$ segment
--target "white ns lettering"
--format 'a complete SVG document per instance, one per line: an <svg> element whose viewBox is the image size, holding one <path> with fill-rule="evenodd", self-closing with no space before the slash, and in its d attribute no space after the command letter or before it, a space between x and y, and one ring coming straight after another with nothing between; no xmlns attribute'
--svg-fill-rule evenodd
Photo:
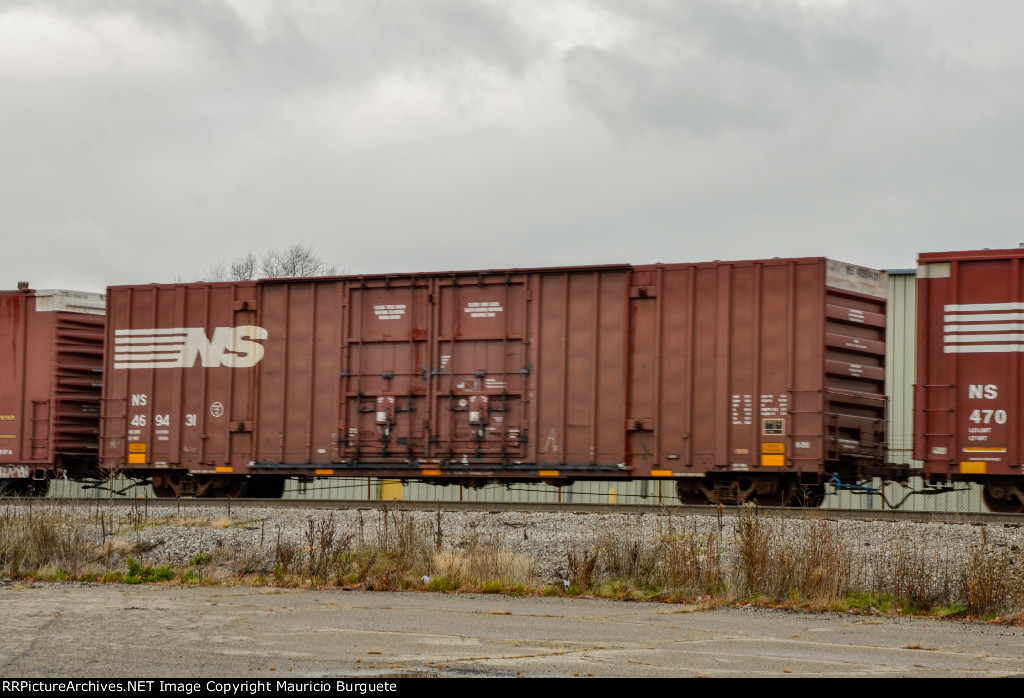
<svg viewBox="0 0 1024 698"><path fill-rule="evenodd" d="M151 368L192 368L198 363L206 368L222 366L237 368L253 367L263 359L265 348L260 342L268 337L268 331L262 327L248 325L233 327L216 327L209 339L203 327L116 330L114 341L114 369ZM138 406L147 405L146 395L137 394L132 396L132 404Z"/></svg>
<svg viewBox="0 0 1024 698"><path fill-rule="evenodd" d="M994 399L998 397L998 386L991 384L970 384L968 391L968 399Z"/></svg>

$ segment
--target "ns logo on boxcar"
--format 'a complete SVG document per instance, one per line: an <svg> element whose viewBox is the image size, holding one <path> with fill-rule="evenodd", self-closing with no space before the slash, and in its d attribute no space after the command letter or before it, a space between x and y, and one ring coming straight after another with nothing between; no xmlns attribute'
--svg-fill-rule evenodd
<svg viewBox="0 0 1024 698"><path fill-rule="evenodd" d="M233 327L216 327L211 337L207 337L206 331L200 327L178 328L122 329L115 331L114 369L169 368L194 368L197 358L205 368L224 366L235 368L246 368L254 366L261 361L264 355L264 348L260 341L268 338L268 331L261 327L250 325Z"/></svg>

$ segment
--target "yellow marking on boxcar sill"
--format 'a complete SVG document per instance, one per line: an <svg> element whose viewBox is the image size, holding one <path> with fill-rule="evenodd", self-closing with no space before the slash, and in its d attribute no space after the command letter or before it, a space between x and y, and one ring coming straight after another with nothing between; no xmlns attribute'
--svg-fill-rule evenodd
<svg viewBox="0 0 1024 698"><path fill-rule="evenodd" d="M670 470L651 470L651 477L671 477L674 473Z"/></svg>
<svg viewBox="0 0 1024 698"><path fill-rule="evenodd" d="M421 469L421 474L425 476L438 476L442 474L442 471L439 469Z"/></svg>
<svg viewBox="0 0 1024 698"><path fill-rule="evenodd" d="M987 464L984 462L968 462L960 462L960 472L963 474L986 474Z"/></svg>
<svg viewBox="0 0 1024 698"><path fill-rule="evenodd" d="M770 442L762 443L762 454L784 454L786 443Z"/></svg>
<svg viewBox="0 0 1024 698"><path fill-rule="evenodd" d="M128 444L128 449L129 453L145 453L147 449L145 443L137 442L133 442Z"/></svg>
<svg viewBox="0 0 1024 698"><path fill-rule="evenodd" d="M560 475L560 471L556 470L539 470L537 474L541 477L557 477Z"/></svg>
<svg viewBox="0 0 1024 698"><path fill-rule="evenodd" d="M333 475L335 470L331 469L315 469L314 472L315 475Z"/></svg>
<svg viewBox="0 0 1024 698"><path fill-rule="evenodd" d="M1006 448L992 447L965 447L962 451L969 452L996 453L1004 453L1008 450Z"/></svg>
<svg viewBox="0 0 1024 698"><path fill-rule="evenodd" d="M128 464L146 464L146 454L133 454L128 454Z"/></svg>
<svg viewBox="0 0 1024 698"><path fill-rule="evenodd" d="M214 470L218 473L233 473L233 466L216 466Z"/></svg>
<svg viewBox="0 0 1024 698"><path fill-rule="evenodd" d="M764 466L773 466L771 467L785 466L785 455L761 455L761 465Z"/></svg>

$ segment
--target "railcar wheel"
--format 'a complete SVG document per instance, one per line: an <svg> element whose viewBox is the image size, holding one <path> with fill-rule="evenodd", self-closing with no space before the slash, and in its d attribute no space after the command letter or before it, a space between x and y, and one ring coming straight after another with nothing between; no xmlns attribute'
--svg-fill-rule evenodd
<svg viewBox="0 0 1024 698"><path fill-rule="evenodd" d="M776 488L772 491L757 491L752 498L759 506L778 507L791 506L795 496L796 484L789 478L782 477L777 482L771 483L761 482L760 490L766 490L770 484Z"/></svg>
<svg viewBox="0 0 1024 698"><path fill-rule="evenodd" d="M174 488L168 485L159 485L153 484L152 487L155 497L160 498L173 498L177 496Z"/></svg>
<svg viewBox="0 0 1024 698"><path fill-rule="evenodd" d="M169 477L162 473L156 473L151 475L150 483L155 497L160 498L175 498L178 494Z"/></svg>
<svg viewBox="0 0 1024 698"><path fill-rule="evenodd" d="M183 472L172 472L151 473L151 484L155 496L163 498L186 497L200 498L205 497L226 496L214 491L226 478L219 476L213 477L205 475L196 476Z"/></svg>
<svg viewBox="0 0 1024 698"><path fill-rule="evenodd" d="M250 476L247 489L245 496L250 498L271 499L279 499L283 496L286 480L284 476L259 475L255 476Z"/></svg>
<svg viewBox="0 0 1024 698"><path fill-rule="evenodd" d="M237 499L245 496L248 484L247 478L243 476L226 476L215 479L206 495L211 497Z"/></svg>
<svg viewBox="0 0 1024 698"><path fill-rule="evenodd" d="M29 479L9 479L7 480L0 480L0 493L4 496L33 497L44 497L49 491L50 479L35 480Z"/></svg>
<svg viewBox="0 0 1024 698"><path fill-rule="evenodd" d="M677 496L681 504L689 506L692 505L706 505L710 503L706 495L700 489L696 487L697 483L688 479L686 480L677 480L676 486L677 492Z"/></svg>
<svg viewBox="0 0 1024 698"><path fill-rule="evenodd" d="M1012 489L1016 489L988 479L983 485L983 500L987 508L994 513L1021 513L1024 509L1024 503L1012 493Z"/></svg>

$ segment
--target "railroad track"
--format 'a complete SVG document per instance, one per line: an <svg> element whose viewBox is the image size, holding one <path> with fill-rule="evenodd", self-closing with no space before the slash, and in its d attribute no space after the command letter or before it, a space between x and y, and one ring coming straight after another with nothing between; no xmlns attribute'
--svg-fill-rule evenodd
<svg viewBox="0 0 1024 698"><path fill-rule="evenodd" d="M207 508L222 508L226 511L241 508L269 508L335 510L344 509L393 509L411 511L459 511L506 512L663 514L736 517L742 509L736 506L659 505L501 502L457 502L282 499L180 498L84 498L54 498L39 500L4 498L0 500L30 502L36 504L62 503L93 506L106 509L113 508L135 509L142 508L174 509ZM891 509L809 509L770 507L757 507L759 514L774 517L803 518L812 517L839 520L913 521L1024 526L1024 514L931 512Z"/></svg>

